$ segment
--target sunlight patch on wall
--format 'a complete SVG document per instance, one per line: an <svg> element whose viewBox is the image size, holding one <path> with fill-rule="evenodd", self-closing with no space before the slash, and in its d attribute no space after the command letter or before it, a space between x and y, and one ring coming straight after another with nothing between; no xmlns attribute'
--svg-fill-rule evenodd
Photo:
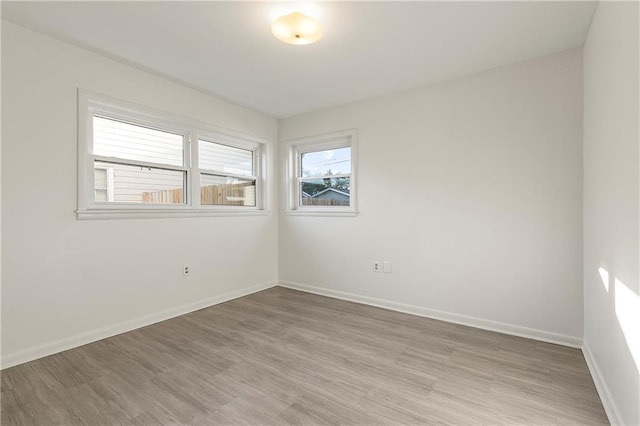
<svg viewBox="0 0 640 426"><path fill-rule="evenodd" d="M609 293L609 272L605 269L601 267L598 270L600 276L602 281L602 283L607 293L608 291Z"/></svg>

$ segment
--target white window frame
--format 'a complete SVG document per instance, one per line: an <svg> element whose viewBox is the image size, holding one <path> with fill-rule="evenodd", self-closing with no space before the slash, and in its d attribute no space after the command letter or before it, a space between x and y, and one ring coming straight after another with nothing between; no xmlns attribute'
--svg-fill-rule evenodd
<svg viewBox="0 0 640 426"><path fill-rule="evenodd" d="M268 141L262 138L218 128L196 121L82 89L78 89L78 208L76 212L77 219L159 218L172 217L226 216L247 215L264 215L269 213L266 203L266 146ZM95 202L94 164L96 161L180 171L185 173L185 204L176 205L164 204L113 202ZM253 155L253 176L225 174L225 176L256 180L256 206L246 206L200 205L200 175L201 171L198 167L198 139L252 151ZM183 135L183 166L178 166L140 161L99 156L93 154L93 116L99 116L132 124Z"/></svg>
<svg viewBox="0 0 640 426"><path fill-rule="evenodd" d="M286 175L285 179L286 191L286 214L293 215L336 216L357 216L357 132L354 128L330 133L294 139L286 141ZM305 179L301 176L301 155L307 153L342 148L351 147L350 200L349 206L303 206L301 202L301 187L300 182ZM339 177L347 175L337 175L332 177ZM318 179L323 179L321 175Z"/></svg>

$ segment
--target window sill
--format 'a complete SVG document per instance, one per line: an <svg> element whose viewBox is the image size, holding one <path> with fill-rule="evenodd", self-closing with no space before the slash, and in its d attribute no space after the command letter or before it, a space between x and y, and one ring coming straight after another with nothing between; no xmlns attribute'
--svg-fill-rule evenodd
<svg viewBox="0 0 640 426"><path fill-rule="evenodd" d="M358 211L330 211L308 210L285 210L285 215L298 216L322 216L345 217L354 217L358 215Z"/></svg>
<svg viewBox="0 0 640 426"><path fill-rule="evenodd" d="M225 217L248 216L269 216L271 211L254 209L247 210L243 209L191 209L187 210L167 209L147 209L143 210L129 209L121 209L117 210L111 209L93 209L91 210L76 210L76 216L78 220L93 220L116 219L146 219L169 218L186 218L209 217Z"/></svg>

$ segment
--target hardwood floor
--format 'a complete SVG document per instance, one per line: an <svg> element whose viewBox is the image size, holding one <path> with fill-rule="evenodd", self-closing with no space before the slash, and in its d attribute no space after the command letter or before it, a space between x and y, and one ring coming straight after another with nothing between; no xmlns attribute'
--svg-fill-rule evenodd
<svg viewBox="0 0 640 426"><path fill-rule="evenodd" d="M366 425L401 424L474 424L481 425L546 424L609 424L580 350L462 326L280 288L278 287L2 371L2 425L56 424L125 425L182 424L204 425L225 424L353 424Z"/></svg>

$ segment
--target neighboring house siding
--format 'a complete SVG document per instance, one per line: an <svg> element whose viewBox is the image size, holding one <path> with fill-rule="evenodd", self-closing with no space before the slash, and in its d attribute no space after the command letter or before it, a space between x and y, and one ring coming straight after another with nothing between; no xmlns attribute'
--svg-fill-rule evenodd
<svg viewBox="0 0 640 426"><path fill-rule="evenodd" d="M221 173L230 173L249 176L253 174L252 165L253 153L248 150L232 147L215 143L210 143L206 141L199 141L199 166L201 169L213 171Z"/></svg>
<svg viewBox="0 0 640 426"><path fill-rule="evenodd" d="M312 198L316 199L331 200L348 201L350 197L346 194L331 190L330 190L314 195Z"/></svg>
<svg viewBox="0 0 640 426"><path fill-rule="evenodd" d="M157 169L152 169L136 166L103 163L99 163L100 167L113 168L113 184L114 198L116 202L142 202L142 192L155 192L165 190L183 189L184 174L176 171Z"/></svg>

